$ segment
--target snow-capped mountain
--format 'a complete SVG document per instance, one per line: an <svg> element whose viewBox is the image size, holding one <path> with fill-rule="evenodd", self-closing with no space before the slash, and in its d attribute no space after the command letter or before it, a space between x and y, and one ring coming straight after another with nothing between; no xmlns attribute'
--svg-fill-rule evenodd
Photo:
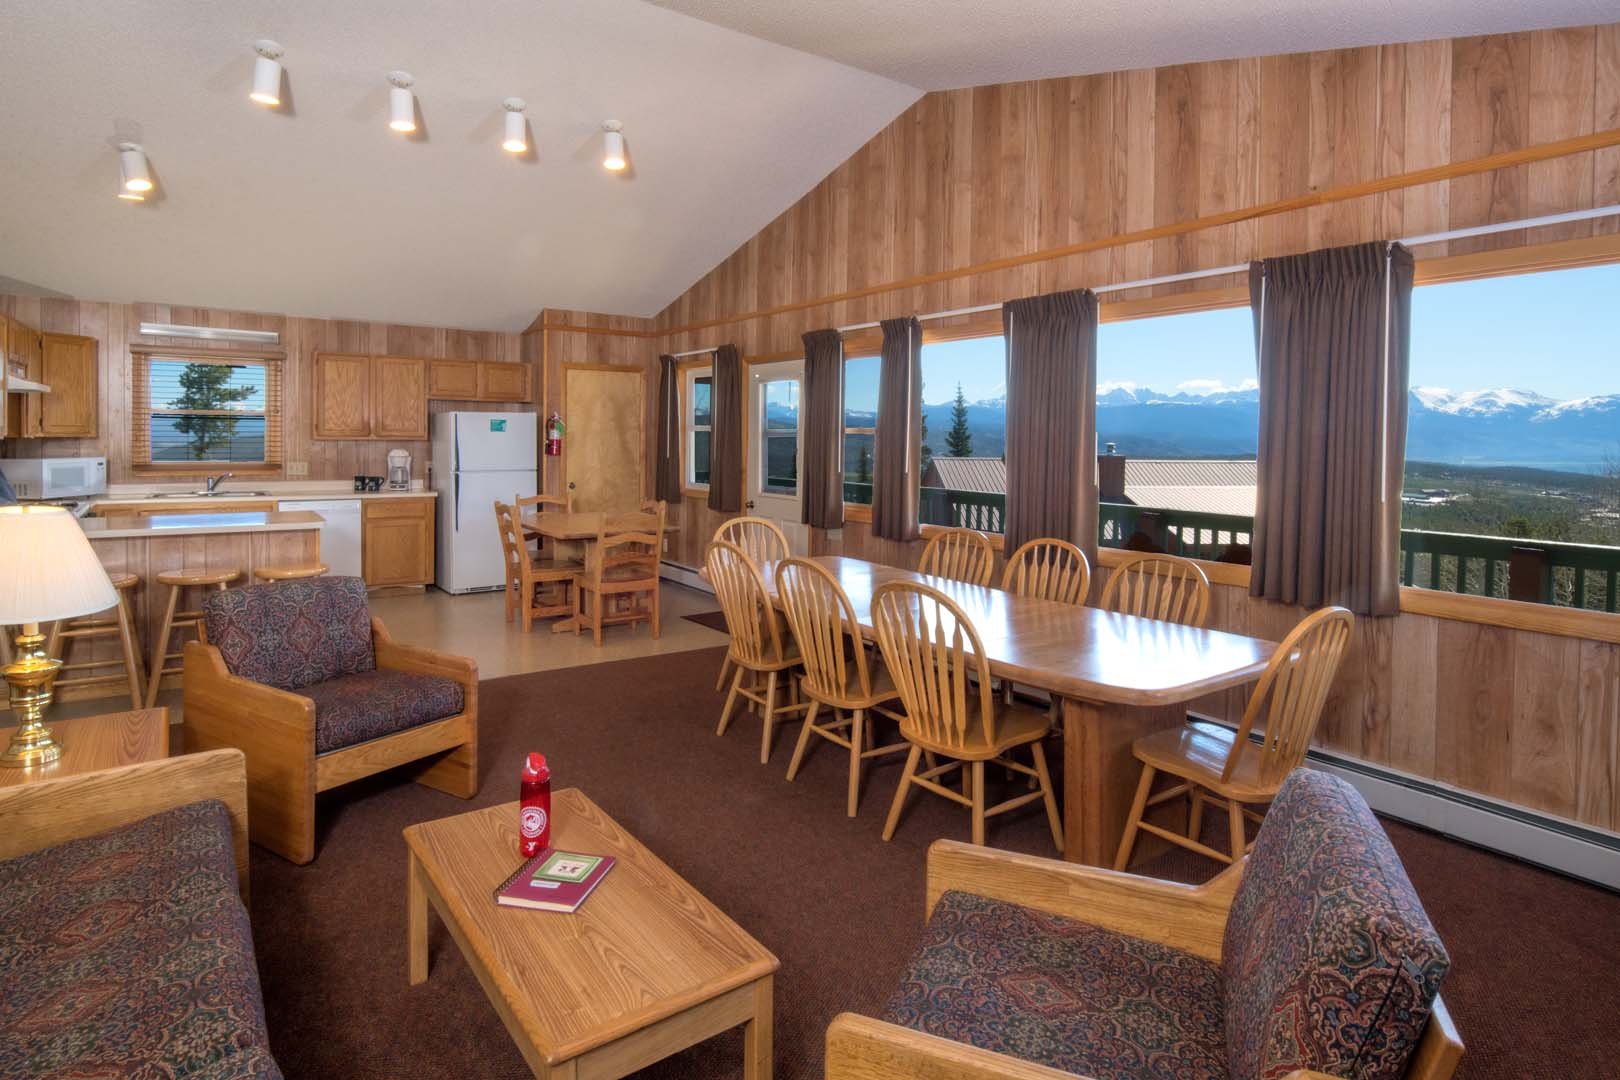
<svg viewBox="0 0 1620 1080"><path fill-rule="evenodd" d="M1538 410L1559 405L1556 400L1530 391L1503 388L1464 392L1457 392L1437 387L1418 387L1411 390L1411 395L1416 403L1429 410L1455 415L1492 416L1515 410Z"/></svg>

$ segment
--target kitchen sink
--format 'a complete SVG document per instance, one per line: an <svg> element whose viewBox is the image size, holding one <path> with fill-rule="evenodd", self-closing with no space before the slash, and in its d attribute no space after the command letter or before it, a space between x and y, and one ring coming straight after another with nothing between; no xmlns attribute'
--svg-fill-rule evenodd
<svg viewBox="0 0 1620 1080"><path fill-rule="evenodd" d="M232 490L221 490L212 492L206 491L156 493L149 497L158 499L181 498L259 497L269 496L269 492L261 490L248 491Z"/></svg>

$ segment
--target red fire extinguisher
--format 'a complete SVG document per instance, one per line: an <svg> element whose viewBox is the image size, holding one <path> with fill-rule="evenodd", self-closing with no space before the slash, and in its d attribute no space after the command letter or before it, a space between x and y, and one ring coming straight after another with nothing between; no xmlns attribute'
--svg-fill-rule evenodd
<svg viewBox="0 0 1620 1080"><path fill-rule="evenodd" d="M562 448L562 439L564 432L564 427L561 416L554 412L549 417L546 425L545 456L560 456Z"/></svg>

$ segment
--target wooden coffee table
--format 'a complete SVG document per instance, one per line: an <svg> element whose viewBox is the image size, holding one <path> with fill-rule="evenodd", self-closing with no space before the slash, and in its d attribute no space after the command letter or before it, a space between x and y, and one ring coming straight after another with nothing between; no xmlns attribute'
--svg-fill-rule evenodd
<svg viewBox="0 0 1620 1080"><path fill-rule="evenodd" d="M753 1080L772 1076L772 992L779 960L575 788L553 793L553 845L566 850L615 856L618 862L577 912L571 915L497 906L493 891L519 864L516 802L408 827L403 831L409 854L408 909L409 982L418 985L428 976L428 904L438 912L535 1075L548 1080L614 1080L732 1027L744 1026L744 1075Z"/></svg>

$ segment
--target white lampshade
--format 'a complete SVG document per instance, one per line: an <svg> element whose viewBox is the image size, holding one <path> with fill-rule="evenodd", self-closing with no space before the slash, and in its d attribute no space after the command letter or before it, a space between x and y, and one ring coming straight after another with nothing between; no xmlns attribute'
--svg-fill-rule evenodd
<svg viewBox="0 0 1620 1080"><path fill-rule="evenodd" d="M283 53L280 46L274 42L266 39L255 43L256 57L252 87L249 97L255 102L273 108L281 105L280 96L282 77L282 66L279 61Z"/></svg>
<svg viewBox="0 0 1620 1080"><path fill-rule="evenodd" d="M625 140L621 130L617 124L610 122L604 126L603 142L604 146L603 168L616 172L624 170L627 164L625 149Z"/></svg>
<svg viewBox="0 0 1620 1080"><path fill-rule="evenodd" d="M513 154L522 154L528 151L526 127L524 112L526 106L521 98L508 98L502 103L505 111L502 149Z"/></svg>
<svg viewBox="0 0 1620 1080"><path fill-rule="evenodd" d="M414 84L414 79L409 73L401 71L392 71L386 76L390 86L389 95L390 129L403 133L410 133L416 131L414 94L411 88Z"/></svg>
<svg viewBox="0 0 1620 1080"><path fill-rule="evenodd" d="M44 506L0 506L0 625L28 625L87 615L106 610L118 604L118 595L90 542L74 516L65 508Z"/></svg>
<svg viewBox="0 0 1620 1080"><path fill-rule="evenodd" d="M140 145L128 142L119 144L121 182L124 190L133 193L144 193L152 190L154 185L150 177L148 162L143 149Z"/></svg>

